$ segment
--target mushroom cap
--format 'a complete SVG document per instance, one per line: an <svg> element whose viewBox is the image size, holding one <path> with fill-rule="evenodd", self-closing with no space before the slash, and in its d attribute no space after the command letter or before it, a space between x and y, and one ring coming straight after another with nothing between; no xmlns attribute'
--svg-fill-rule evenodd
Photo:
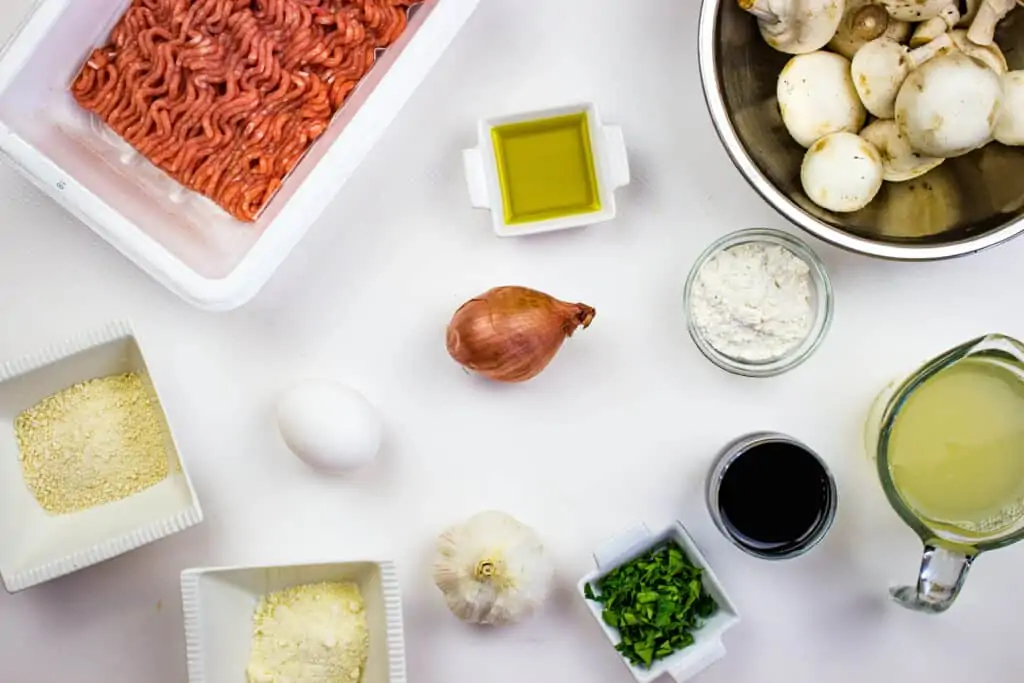
<svg viewBox="0 0 1024 683"><path fill-rule="evenodd" d="M805 154L801 169L801 183L808 198L820 207L833 212L850 212L859 210L868 205L881 188L883 180L883 166L878 151L868 142L854 133L839 132L825 136L813 144Z"/></svg>
<svg viewBox="0 0 1024 683"><path fill-rule="evenodd" d="M898 183L918 178L944 162L943 158L919 155L912 148L908 140L902 136L896 123L890 119L879 119L868 125L860 132L860 136L869 142L878 150L883 166L883 180Z"/></svg>
<svg viewBox="0 0 1024 683"><path fill-rule="evenodd" d="M910 22L919 22L928 20L936 16L946 7L951 4L951 0L882 0L891 16L898 20Z"/></svg>
<svg viewBox="0 0 1024 683"><path fill-rule="evenodd" d="M947 158L963 155L989 142L1000 111L1002 100L1002 84L999 76L989 68L957 50L932 59L913 71L904 82L896 101L895 119L902 134L919 154Z"/></svg>
<svg viewBox="0 0 1024 683"><path fill-rule="evenodd" d="M775 22L759 20L758 25L763 38L767 44L778 51L790 54L807 54L821 49L832 39L843 16L844 0L790 0L785 4L788 11L777 13L779 20Z"/></svg>
<svg viewBox="0 0 1024 683"><path fill-rule="evenodd" d="M903 43L910 35L911 27L909 23L892 19L885 6L872 0L847 0L844 15L833 38L829 42L827 47L851 60L858 50L869 41L884 36Z"/></svg>
<svg viewBox="0 0 1024 683"><path fill-rule="evenodd" d="M994 130L994 136L996 140L1005 145L1012 146L1024 146L1024 71L1010 71L1001 77L1003 88L1003 99L1001 111Z"/></svg>
<svg viewBox="0 0 1024 683"><path fill-rule="evenodd" d="M985 46L977 44L969 40L966 29L957 29L949 32L950 37L957 48L965 54L981 62L1000 75L1005 74L1008 70L1007 62L1001 49L995 43Z"/></svg>
<svg viewBox="0 0 1024 683"><path fill-rule="evenodd" d="M777 97L782 119L789 133L798 144L808 147L820 138L830 133L841 131L856 133L863 125L866 114L855 89L850 74L850 61L840 55L828 52L819 51L791 58L780 74L777 85Z"/></svg>
<svg viewBox="0 0 1024 683"><path fill-rule="evenodd" d="M852 61L851 68L852 79L859 98L870 113L879 118L892 118L895 110L895 101L901 86L911 69L907 48L887 37L881 37L866 44L857 52Z"/></svg>

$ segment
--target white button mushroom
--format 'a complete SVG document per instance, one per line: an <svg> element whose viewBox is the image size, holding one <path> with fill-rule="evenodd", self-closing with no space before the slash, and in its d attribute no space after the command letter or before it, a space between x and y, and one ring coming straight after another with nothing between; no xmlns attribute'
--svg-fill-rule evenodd
<svg viewBox="0 0 1024 683"><path fill-rule="evenodd" d="M1002 75L1007 72L1008 68L1007 62L1001 49L994 43L986 46L978 45L969 39L966 30L958 29L948 33L959 50L968 56L980 61L998 74Z"/></svg>
<svg viewBox="0 0 1024 683"><path fill-rule="evenodd" d="M869 142L878 150L882 162L884 180L891 182L904 182L923 175L943 162L943 158L923 156L914 152L908 140L902 136L896 123L890 119L879 119L868 125L860 132L860 136Z"/></svg>
<svg viewBox="0 0 1024 683"><path fill-rule="evenodd" d="M823 136L840 131L856 133L863 125L866 114L851 80L849 60L834 53L820 51L791 58L780 74L777 85L777 98L783 122L793 139L804 147L808 147Z"/></svg>
<svg viewBox="0 0 1024 683"><path fill-rule="evenodd" d="M974 19L971 23L968 33L970 40L979 45L989 45L993 44L996 27L1017 4L1017 0L983 0Z"/></svg>
<svg viewBox="0 0 1024 683"><path fill-rule="evenodd" d="M884 6L870 0L847 0L845 12L834 37L829 42L827 47L851 60L862 46L872 40L884 36L903 43L910 33L911 26L908 22L900 21L892 18Z"/></svg>
<svg viewBox="0 0 1024 683"><path fill-rule="evenodd" d="M815 142L806 152L801 169L801 180L804 191L810 200L822 208L835 212L851 212L859 210L868 205L881 188L883 180L883 165L878 151L867 141L854 133L841 132L828 135Z"/></svg>
<svg viewBox="0 0 1024 683"><path fill-rule="evenodd" d="M895 117L901 133L919 154L947 158L963 155L990 142L1002 101L1002 84L997 73L957 50L928 61L909 75L900 90L896 100Z"/></svg>
<svg viewBox="0 0 1024 683"><path fill-rule="evenodd" d="M892 17L901 21L916 22L925 21L937 16L950 4L950 0L882 0Z"/></svg>
<svg viewBox="0 0 1024 683"><path fill-rule="evenodd" d="M740 8L756 16L762 37L773 49L790 54L804 54L816 51L825 46L834 35L843 16L844 0L737 0Z"/></svg>
<svg viewBox="0 0 1024 683"><path fill-rule="evenodd" d="M994 130L994 136L997 141L1007 146L1024 146L1024 71L1017 70L1009 72L1002 76L1003 96L1001 111Z"/></svg>
<svg viewBox="0 0 1024 683"><path fill-rule="evenodd" d="M909 42L910 47L914 48L922 46L955 27L961 19L961 13L956 4L951 4L942 9L938 15L919 24L915 30Z"/></svg>
<svg viewBox="0 0 1024 683"><path fill-rule="evenodd" d="M913 69L947 51L954 49L953 40L944 33L927 45L911 50L887 37L877 38L863 46L854 57L851 67L852 79L858 95L868 111L878 118L893 118L896 98L904 81Z"/></svg>

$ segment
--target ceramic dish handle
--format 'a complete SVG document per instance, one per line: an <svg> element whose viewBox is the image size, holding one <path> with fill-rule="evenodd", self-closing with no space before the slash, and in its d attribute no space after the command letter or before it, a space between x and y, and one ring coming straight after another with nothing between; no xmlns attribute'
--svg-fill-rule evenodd
<svg viewBox="0 0 1024 683"><path fill-rule="evenodd" d="M491 208L483 157L479 148L463 149L463 157L464 167L471 205L475 208L487 209Z"/></svg>
<svg viewBox="0 0 1024 683"><path fill-rule="evenodd" d="M683 664L672 668L666 673L677 683L682 683L689 680L725 656L726 650L722 642L718 640L708 644L700 656L690 659Z"/></svg>
<svg viewBox="0 0 1024 683"><path fill-rule="evenodd" d="M609 175L613 189L624 187L630 183L631 177L626 146L622 129L616 125L604 125L603 130L608 153L609 169Z"/></svg>
<svg viewBox="0 0 1024 683"><path fill-rule="evenodd" d="M599 571L611 567L622 560L634 556L643 546L649 542L651 535L649 528L644 524L640 523L603 543L594 553L594 559Z"/></svg>

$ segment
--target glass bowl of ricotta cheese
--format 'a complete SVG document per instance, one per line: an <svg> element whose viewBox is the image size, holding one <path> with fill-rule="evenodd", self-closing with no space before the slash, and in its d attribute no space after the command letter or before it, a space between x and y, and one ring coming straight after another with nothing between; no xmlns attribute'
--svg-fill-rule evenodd
<svg viewBox="0 0 1024 683"><path fill-rule="evenodd" d="M731 233L711 244L697 259L687 279L684 292L684 305L689 333L702 354L723 370L749 377L771 377L790 370L809 358L822 342L831 324L835 296L823 262L802 240L779 230L756 228Z"/></svg>

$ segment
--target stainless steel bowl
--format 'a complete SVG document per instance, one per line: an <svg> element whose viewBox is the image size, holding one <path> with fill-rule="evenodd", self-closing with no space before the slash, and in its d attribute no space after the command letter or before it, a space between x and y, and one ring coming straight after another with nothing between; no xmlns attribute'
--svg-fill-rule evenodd
<svg viewBox="0 0 1024 683"><path fill-rule="evenodd" d="M791 139L782 122L776 99L777 77L790 56L771 49L761 37L754 17L739 8L735 0L703 0L699 30L699 61L704 94L715 127L731 159L753 188L780 213L807 232L840 247L873 256L901 260L934 260L965 255L1003 242L1024 231L1024 148L1010 148L994 143L963 157L951 159L920 178L903 183L887 183L867 208L851 214L834 214L813 204L802 191L799 175L804 149ZM1002 47L1012 70L1024 67L1024 9L1018 9L1003 22L997 34L997 43Z"/></svg>

